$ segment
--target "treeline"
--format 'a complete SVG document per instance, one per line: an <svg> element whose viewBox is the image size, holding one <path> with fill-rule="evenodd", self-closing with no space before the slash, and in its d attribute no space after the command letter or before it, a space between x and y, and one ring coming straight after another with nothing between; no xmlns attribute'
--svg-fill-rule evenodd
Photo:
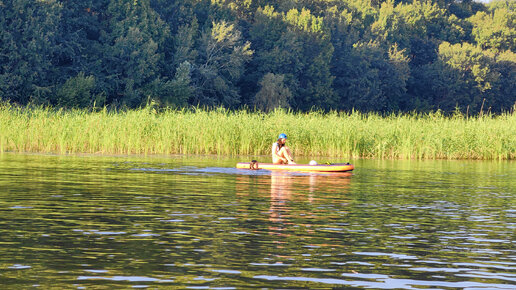
<svg viewBox="0 0 516 290"><path fill-rule="evenodd" d="M34 103L63 107L118 106L137 107L151 100L165 106L223 106L227 108L251 107L267 111L277 107L306 111L311 109L377 111L452 111L458 108L472 113L482 110L496 112L510 110L516 101L516 0L499 0L486 4L465 0L412 1L408 0L233 0L94 0L72 1L44 0L0 0L0 100L23 104Z"/></svg>

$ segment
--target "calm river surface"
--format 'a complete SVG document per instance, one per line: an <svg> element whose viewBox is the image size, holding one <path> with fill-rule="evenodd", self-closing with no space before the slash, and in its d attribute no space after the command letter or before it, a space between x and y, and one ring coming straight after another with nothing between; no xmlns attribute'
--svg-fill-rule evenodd
<svg viewBox="0 0 516 290"><path fill-rule="evenodd" d="M188 156L149 157L58 156L3 153L0 157L0 289L14 289L35 287L91 289L108 288L216 289L281 288L468 289L516 289L516 162L351 160L357 166L352 174L331 175L239 170L234 169L236 161L246 161L250 157L228 158Z"/></svg>

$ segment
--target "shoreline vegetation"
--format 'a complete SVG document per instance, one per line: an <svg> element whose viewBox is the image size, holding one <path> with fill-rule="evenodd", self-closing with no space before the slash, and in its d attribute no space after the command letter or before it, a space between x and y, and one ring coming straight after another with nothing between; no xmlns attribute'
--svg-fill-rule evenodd
<svg viewBox="0 0 516 290"><path fill-rule="evenodd" d="M0 104L0 152L14 152L120 154L191 154L244 155L267 155L277 135L283 132L289 136L289 145L297 156L313 156L392 159L458 159L503 160L516 159L516 113L503 113L499 115L485 114L469 117L459 112L446 117L442 112L381 115L377 113L343 112L317 112L299 113L282 110L276 110L269 113L253 112L249 110L205 109L157 110L151 106L139 109L114 111L106 109L93 110L67 110L44 107L19 107L7 104Z"/></svg>

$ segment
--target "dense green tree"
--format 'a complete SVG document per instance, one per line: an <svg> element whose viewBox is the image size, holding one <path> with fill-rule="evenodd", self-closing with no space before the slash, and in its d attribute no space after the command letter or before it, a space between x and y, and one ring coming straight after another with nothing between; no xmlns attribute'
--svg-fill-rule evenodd
<svg viewBox="0 0 516 290"><path fill-rule="evenodd" d="M195 65L193 80L196 91L191 102L195 104L216 105L222 104L226 106L233 107L240 103L240 95L236 84L240 79L244 71L244 66L250 59L253 53L250 47L250 43L243 41L240 30L239 32L234 25L224 21L220 22L214 22L211 28L203 32L199 42L199 46L198 50L199 54L196 66Z"/></svg>
<svg viewBox="0 0 516 290"><path fill-rule="evenodd" d="M331 62L333 51L333 47L323 25L322 18L313 15L307 9L300 11L293 9L285 13L276 12L273 7L268 6L263 9L259 9L255 16L255 21L250 30L251 42L256 53L254 60L251 64L252 69L247 78L260 79L267 73L281 74L285 75L285 83L294 96L290 101L290 106L296 109L307 110L314 108L330 109L335 102L335 97L332 84L334 78L331 74ZM256 86L250 90L256 92Z"/></svg>
<svg viewBox="0 0 516 290"><path fill-rule="evenodd" d="M401 15L398 7L405 7L400 4L396 7L395 5L393 0L389 0L381 4L377 20L372 24L371 29L372 33L377 36L378 40L384 43L397 43L401 48L409 48L410 31L406 19Z"/></svg>
<svg viewBox="0 0 516 290"><path fill-rule="evenodd" d="M331 73L335 78L333 83L333 87L338 100L334 108L337 109L351 109L354 105L354 97L351 91L352 85L349 77L358 76L363 76L358 72L359 68L356 66L359 61L359 57L355 57L354 48L354 44L367 37L364 32L365 30L364 26L365 20L363 17L370 17L373 10L369 10L369 14L360 12L354 8L340 7L335 6L328 9L325 13L325 23L329 30L331 35L331 41L334 48L331 63ZM358 6L363 8L365 6Z"/></svg>
<svg viewBox="0 0 516 290"><path fill-rule="evenodd" d="M174 43L173 68L178 66L184 62L194 63L198 56L198 52L196 49L196 41L198 38L198 24L195 17L189 25L183 25L179 27L177 33L174 38Z"/></svg>
<svg viewBox="0 0 516 290"><path fill-rule="evenodd" d="M254 18L249 29L249 40L254 53L253 57L247 66L245 73L241 82L242 100L248 104L253 104L253 100L255 95L259 89L258 80L262 79L265 74L270 72L274 73L282 70L277 66L277 62L267 61L272 53L277 53L277 49L274 49L275 44L278 42L286 28L286 23L284 23L279 13L275 11L274 7L268 6L258 8L254 15ZM284 71L287 88L289 81L293 78Z"/></svg>
<svg viewBox="0 0 516 290"><path fill-rule="evenodd" d="M473 83L464 81L461 77L461 73L444 62L440 60L433 63L424 65L413 70L409 87L409 91L412 97L408 100L411 108L418 110L435 110L439 109L450 112L454 110L458 107L466 111L468 106L472 105L471 95L477 95L478 90Z"/></svg>
<svg viewBox="0 0 516 290"><path fill-rule="evenodd" d="M492 54L470 44L460 44L452 45L444 41L439 47L439 51L440 59L454 69L458 70L467 81L473 81L478 89L483 92L492 88L492 84L499 76L498 72L493 71L491 67L493 64L492 60L493 58Z"/></svg>
<svg viewBox="0 0 516 290"><path fill-rule="evenodd" d="M171 38L168 28L150 6L148 0L129 1L121 0L112 0L108 7L107 13L110 17L108 28L101 37L103 45L103 74L99 81L112 102L116 102L133 106L144 102L148 97L158 98L161 96L151 94L157 91L156 86L161 86L160 75L162 68L164 55L160 52L167 47L167 42Z"/></svg>
<svg viewBox="0 0 516 290"><path fill-rule="evenodd" d="M515 90L515 60L516 38L514 1L495 0L485 4L469 0L159 0L94 0L74 1L52 0L0 0L0 98L23 104L34 102L69 107L77 107L109 105L140 106L150 99L164 106L206 105L231 107L252 106L266 110L279 106L300 110L322 109L378 111L437 110L453 111L457 107L477 113L481 108L496 111L509 110L516 101Z"/></svg>
<svg viewBox="0 0 516 290"><path fill-rule="evenodd" d="M473 23L472 35L477 43L484 49L493 49L497 51L511 50L516 52L516 10L512 10L505 8L501 8L487 12L480 12L468 19Z"/></svg>
<svg viewBox="0 0 516 290"><path fill-rule="evenodd" d="M466 37L466 24L454 16L448 16L445 9L440 8L439 6L428 1L425 2L415 1L410 4L401 4L395 5L393 1L387 1L382 4L379 13L378 19L372 24L371 28L372 32L376 35L378 40L390 45L396 43L403 49L407 49L410 54L415 58L422 58L431 52L427 50L420 51L422 47L434 45L436 39L453 43L462 42ZM412 45L417 45L413 50Z"/></svg>
<svg viewBox="0 0 516 290"><path fill-rule="evenodd" d="M95 78L92 76L87 76L82 72L75 77L70 78L56 91L57 101L58 105L65 107L87 107L92 105L101 99L96 99L92 93L95 87Z"/></svg>
<svg viewBox="0 0 516 290"><path fill-rule="evenodd" d="M485 5L474 0L459 0L461 1L453 0L444 0L446 4L442 7L447 9L450 13L456 16L461 19L465 19L475 14L479 11L485 10ZM438 1L444 1L440 0Z"/></svg>
<svg viewBox="0 0 516 290"><path fill-rule="evenodd" d="M289 108L289 101L292 95L288 87L285 86L284 81L284 75L276 75L272 73L267 73L262 79L259 84L261 88L259 92L255 95L254 102L255 106L259 109L267 112L277 108Z"/></svg>
<svg viewBox="0 0 516 290"><path fill-rule="evenodd" d="M101 20L106 16L105 13L110 0L86 0L84 1L63 1L60 25L59 52L57 56L57 65L60 71L60 77L59 82L65 81L81 72L94 73L98 68L99 59L103 53L99 44L99 39L105 23Z"/></svg>
<svg viewBox="0 0 516 290"><path fill-rule="evenodd" d="M298 85L295 91L296 95L293 99L293 104L296 109L307 110L315 108L329 109L335 105L334 91L332 85L334 78L331 74L330 65L334 48L330 41L330 37L324 29L322 17L315 17L307 8L300 11L294 9L287 12L284 18L292 27L289 33L292 39L300 44L299 55L294 55L293 64L293 74Z"/></svg>
<svg viewBox="0 0 516 290"><path fill-rule="evenodd" d="M190 98L194 92L194 88L192 86L192 81L191 77L192 71L192 65L187 61L185 61L179 65L179 66L172 81L166 82L161 93L162 101L168 106L185 106Z"/></svg>
<svg viewBox="0 0 516 290"><path fill-rule="evenodd" d="M512 66L507 64L505 66L500 63L496 64L495 54L466 43L452 45L445 42L439 46L439 60L434 63L424 67L418 72L420 83L415 85L413 93L419 95L421 100L433 109L439 108L445 110L450 111L457 107L464 110L474 112L491 107L496 111L507 109L508 104L514 101L514 94L505 94L505 97L512 96L505 101L497 96L501 89L500 84L507 81L500 80L501 72Z"/></svg>
<svg viewBox="0 0 516 290"><path fill-rule="evenodd" d="M344 88L341 96L342 107L348 109L354 108L363 111L380 111L399 110L405 96L406 82L409 77L408 59L405 55L403 50L400 51L397 46L393 46L388 52L385 52L379 43L371 41L367 43L359 43L355 44L351 52L350 60L347 64L346 70L347 76L343 85Z"/></svg>
<svg viewBox="0 0 516 290"><path fill-rule="evenodd" d="M506 51L496 55L495 59L494 68L499 75L498 81L493 84L493 88L490 93L492 102L491 106L494 111L508 111L516 106L516 53L510 51Z"/></svg>
<svg viewBox="0 0 516 290"><path fill-rule="evenodd" d="M8 99L25 104L30 101L39 102L49 102L52 95L54 80L57 76L55 65L60 49L58 42L62 6L59 2L51 0L45 1L15 0L1 0L0 5L0 53L0 99Z"/></svg>
<svg viewBox="0 0 516 290"><path fill-rule="evenodd" d="M196 13L201 14L206 14L204 13L200 12L204 10L199 8L201 1L195 0L151 0L151 7L159 14L161 19L165 22L169 24L172 34L177 33L177 29L182 26L188 25L192 22L196 15Z"/></svg>

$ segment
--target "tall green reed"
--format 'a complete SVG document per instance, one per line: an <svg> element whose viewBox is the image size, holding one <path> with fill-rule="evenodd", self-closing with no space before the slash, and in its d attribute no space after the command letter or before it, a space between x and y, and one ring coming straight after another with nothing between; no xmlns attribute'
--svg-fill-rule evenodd
<svg viewBox="0 0 516 290"><path fill-rule="evenodd" d="M316 112L300 113L282 110L264 113L245 110L233 111L221 108L210 110L196 108L190 109L157 111L151 107L135 110L112 111L105 109L91 112L84 110L65 110L41 107L31 108L0 104L0 151L111 154L208 154L231 155L268 155L272 144L280 132L289 135L288 142L295 155L316 156L406 159L516 159L516 136L513 131L516 126L516 115L508 113L496 116L483 114L475 117L467 117L458 113L452 116L445 116L439 112L424 114L392 114L384 116L374 113L351 112L347 113L332 112L328 113Z"/></svg>

